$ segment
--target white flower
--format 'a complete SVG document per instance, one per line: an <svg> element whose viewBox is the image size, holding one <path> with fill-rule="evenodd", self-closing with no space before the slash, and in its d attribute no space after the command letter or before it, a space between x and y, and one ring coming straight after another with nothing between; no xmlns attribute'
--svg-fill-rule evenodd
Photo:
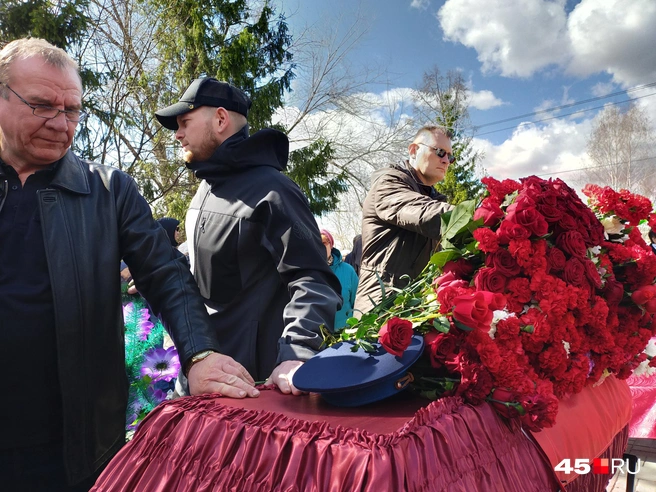
<svg viewBox="0 0 656 492"><path fill-rule="evenodd" d="M649 366L649 360L644 360L646 361L641 362L637 368L633 371L633 375L638 376L646 376L644 377L650 376L656 373L656 368L652 367Z"/></svg>
<svg viewBox="0 0 656 492"><path fill-rule="evenodd" d="M648 344L644 350L644 351L648 356L652 357L656 356L656 341L653 340L655 339L651 339Z"/></svg>
<svg viewBox="0 0 656 492"><path fill-rule="evenodd" d="M599 246L596 246L588 248L589 257L590 256L594 259L599 255L601 251L601 247Z"/></svg>
<svg viewBox="0 0 656 492"><path fill-rule="evenodd" d="M624 228L624 226L617 217L613 216L614 217L606 217L600 220L601 223L604 227L606 234L612 234L616 235L621 233Z"/></svg>
<svg viewBox="0 0 656 492"><path fill-rule="evenodd" d="M499 321L510 317L514 317L516 315L513 313L509 313L504 310L495 310L493 313L493 318L490 329L488 332L488 334L493 341L496 333L496 326Z"/></svg>
<svg viewBox="0 0 656 492"><path fill-rule="evenodd" d="M495 338L496 331L496 327L497 326L493 325L490 327L490 331L489 329L488 334L493 341Z"/></svg>
<svg viewBox="0 0 656 492"><path fill-rule="evenodd" d="M569 357L570 351L570 343L564 340L562 340L563 345L566 352Z"/></svg>

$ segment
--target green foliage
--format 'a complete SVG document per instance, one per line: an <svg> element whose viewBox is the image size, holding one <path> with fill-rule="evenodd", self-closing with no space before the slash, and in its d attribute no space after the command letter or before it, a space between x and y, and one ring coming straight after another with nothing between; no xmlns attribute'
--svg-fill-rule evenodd
<svg viewBox="0 0 656 492"><path fill-rule="evenodd" d="M479 196L483 190L483 184L474 176L479 155L469 148L469 139L459 140L455 136L452 143L453 148L453 152L456 159L454 163L450 165L443 181L434 185L437 191L447 196L449 203L456 204L473 199Z"/></svg>
<svg viewBox="0 0 656 492"><path fill-rule="evenodd" d="M328 173L329 163L334 153L330 143L323 140L318 140L303 148L290 153L289 165L286 174L299 185L310 201L310 208L313 214L320 215L336 208L338 201L338 194L346 191L345 175L343 171L331 178Z"/></svg>
<svg viewBox="0 0 656 492"><path fill-rule="evenodd" d="M80 42L88 27L89 19L84 13L88 4L88 0L76 0L54 4L48 0L4 0L0 8L0 38L3 43L29 36L44 39L57 46L67 51L74 45Z"/></svg>
<svg viewBox="0 0 656 492"><path fill-rule="evenodd" d="M162 95L162 103L169 104L176 101L193 79L202 76L210 76L227 81L245 91L251 99L253 104L249 113L249 127L255 131L269 125L276 109L282 106L284 93L291 89L291 82L294 77L292 55L289 51L291 40L284 16L277 15L266 1L260 11L256 13L247 0L198 2L194 0L144 0L144 4L154 10L158 23L155 38L164 62L159 66L156 77L164 80L172 77L172 90Z"/></svg>

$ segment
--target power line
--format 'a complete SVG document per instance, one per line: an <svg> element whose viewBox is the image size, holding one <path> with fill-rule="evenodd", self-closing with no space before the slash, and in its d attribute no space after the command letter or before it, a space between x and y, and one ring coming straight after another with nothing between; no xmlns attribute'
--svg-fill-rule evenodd
<svg viewBox="0 0 656 492"><path fill-rule="evenodd" d="M628 94L628 93L656 86L656 82L650 83L634 87L626 90L608 94L603 96L599 96L592 98L546 109L504 119L473 126L473 129L476 130L485 127L525 118L541 114L549 113L555 111L568 108L587 103L620 95Z"/></svg>
<svg viewBox="0 0 656 492"><path fill-rule="evenodd" d="M565 170L563 171L558 171L550 173L546 173L536 174L536 176L548 176L552 175L568 173L573 172L584 171L594 169L605 168L609 166L605 165L599 165L597 166L593 166L582 168ZM647 157L638 159L633 159L629 162L636 162L654 159L656 159L656 156ZM625 164L630 161L623 161L616 164Z"/></svg>
<svg viewBox="0 0 656 492"><path fill-rule="evenodd" d="M582 109L574 112L534 121L528 122L526 123L538 123L555 119L565 118L565 117L574 115L586 112L604 108L608 105L613 105L622 104L644 98L656 95L656 92L647 95L639 96L622 101L615 101L607 103L603 105L590 108ZM516 129L518 125L511 127L506 127L501 129L493 130L474 135L477 137L507 130Z"/></svg>

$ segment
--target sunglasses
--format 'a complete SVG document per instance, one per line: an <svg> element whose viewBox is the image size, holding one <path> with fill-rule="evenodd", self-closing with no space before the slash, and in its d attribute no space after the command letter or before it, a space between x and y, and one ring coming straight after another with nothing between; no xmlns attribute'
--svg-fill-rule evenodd
<svg viewBox="0 0 656 492"><path fill-rule="evenodd" d="M433 150L437 156L441 159L442 158L446 155L448 158L449 163L451 164L455 161L455 157L453 154L449 153L443 149L430 146L421 142L414 142L419 145L423 145Z"/></svg>

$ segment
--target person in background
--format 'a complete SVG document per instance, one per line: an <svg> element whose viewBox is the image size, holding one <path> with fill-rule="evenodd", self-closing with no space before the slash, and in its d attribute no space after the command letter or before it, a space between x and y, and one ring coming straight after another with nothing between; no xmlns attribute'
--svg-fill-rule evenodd
<svg viewBox="0 0 656 492"><path fill-rule="evenodd" d="M344 261L352 266L359 277L360 273L360 268L362 256L362 235L358 233L353 239L352 250L345 256Z"/></svg>
<svg viewBox="0 0 656 492"><path fill-rule="evenodd" d="M165 230L173 247L177 247L179 243L180 232L179 229L179 223L180 223L177 219L169 217L164 217L157 220L157 221Z"/></svg>
<svg viewBox="0 0 656 492"><path fill-rule="evenodd" d="M441 126L424 126L417 133L408 147L408 159L379 170L372 175L372 184L363 205L362 242L363 249L359 285L354 309L356 314L368 312L384 298L380 283L402 289L408 284L407 276L412 279L419 275L428 263L432 253L436 251L440 237L441 215L454 207L446 203L447 197L438 193L433 186L443 179L449 166L454 161L450 133Z"/></svg>
<svg viewBox="0 0 656 492"><path fill-rule="evenodd" d="M341 295L343 300L343 304L340 310L336 312L334 325L335 331L339 331L346 326L346 320L353 315L353 307L358 286L358 277L353 267L343 261L341 253L338 249L334 247L334 239L331 233L325 229L321 229L321 235L322 243L326 250L327 260L328 264L333 272L337 277L341 285Z"/></svg>
<svg viewBox="0 0 656 492"><path fill-rule="evenodd" d="M289 148L288 136L276 130L265 129L249 136L247 117L251 102L244 92L228 83L206 77L194 80L178 102L155 113L158 120L166 128L174 131L187 165L202 181L187 213L186 226L191 268L212 319L212 326L225 352L241 362L256 380L267 379L284 393L301 394L292 384L292 374L320 349L323 342L321 326L332 329L336 312L341 306L339 283L327 264L318 229L307 200L297 185L282 173L287 164ZM185 380L182 375L176 388L179 394L186 394Z"/></svg>
<svg viewBox="0 0 656 492"><path fill-rule="evenodd" d="M652 230L650 230L648 234L650 241L651 248L653 253L656 254L656 231Z"/></svg>
<svg viewBox="0 0 656 492"><path fill-rule="evenodd" d="M82 160L70 149L76 126L86 116L82 108L82 85L76 62L60 49L43 40L34 38L9 42L0 51L0 358L9 372L3 381L3 403L0 407L0 474L3 490L39 492L88 491L100 471L125 442L125 420L128 392L124 350L119 267L123 257L141 292L165 322L176 343L193 394L216 392L233 397L258 396L253 380L242 366L223 354L193 278L183 259L172 247L131 177L117 169Z"/></svg>

